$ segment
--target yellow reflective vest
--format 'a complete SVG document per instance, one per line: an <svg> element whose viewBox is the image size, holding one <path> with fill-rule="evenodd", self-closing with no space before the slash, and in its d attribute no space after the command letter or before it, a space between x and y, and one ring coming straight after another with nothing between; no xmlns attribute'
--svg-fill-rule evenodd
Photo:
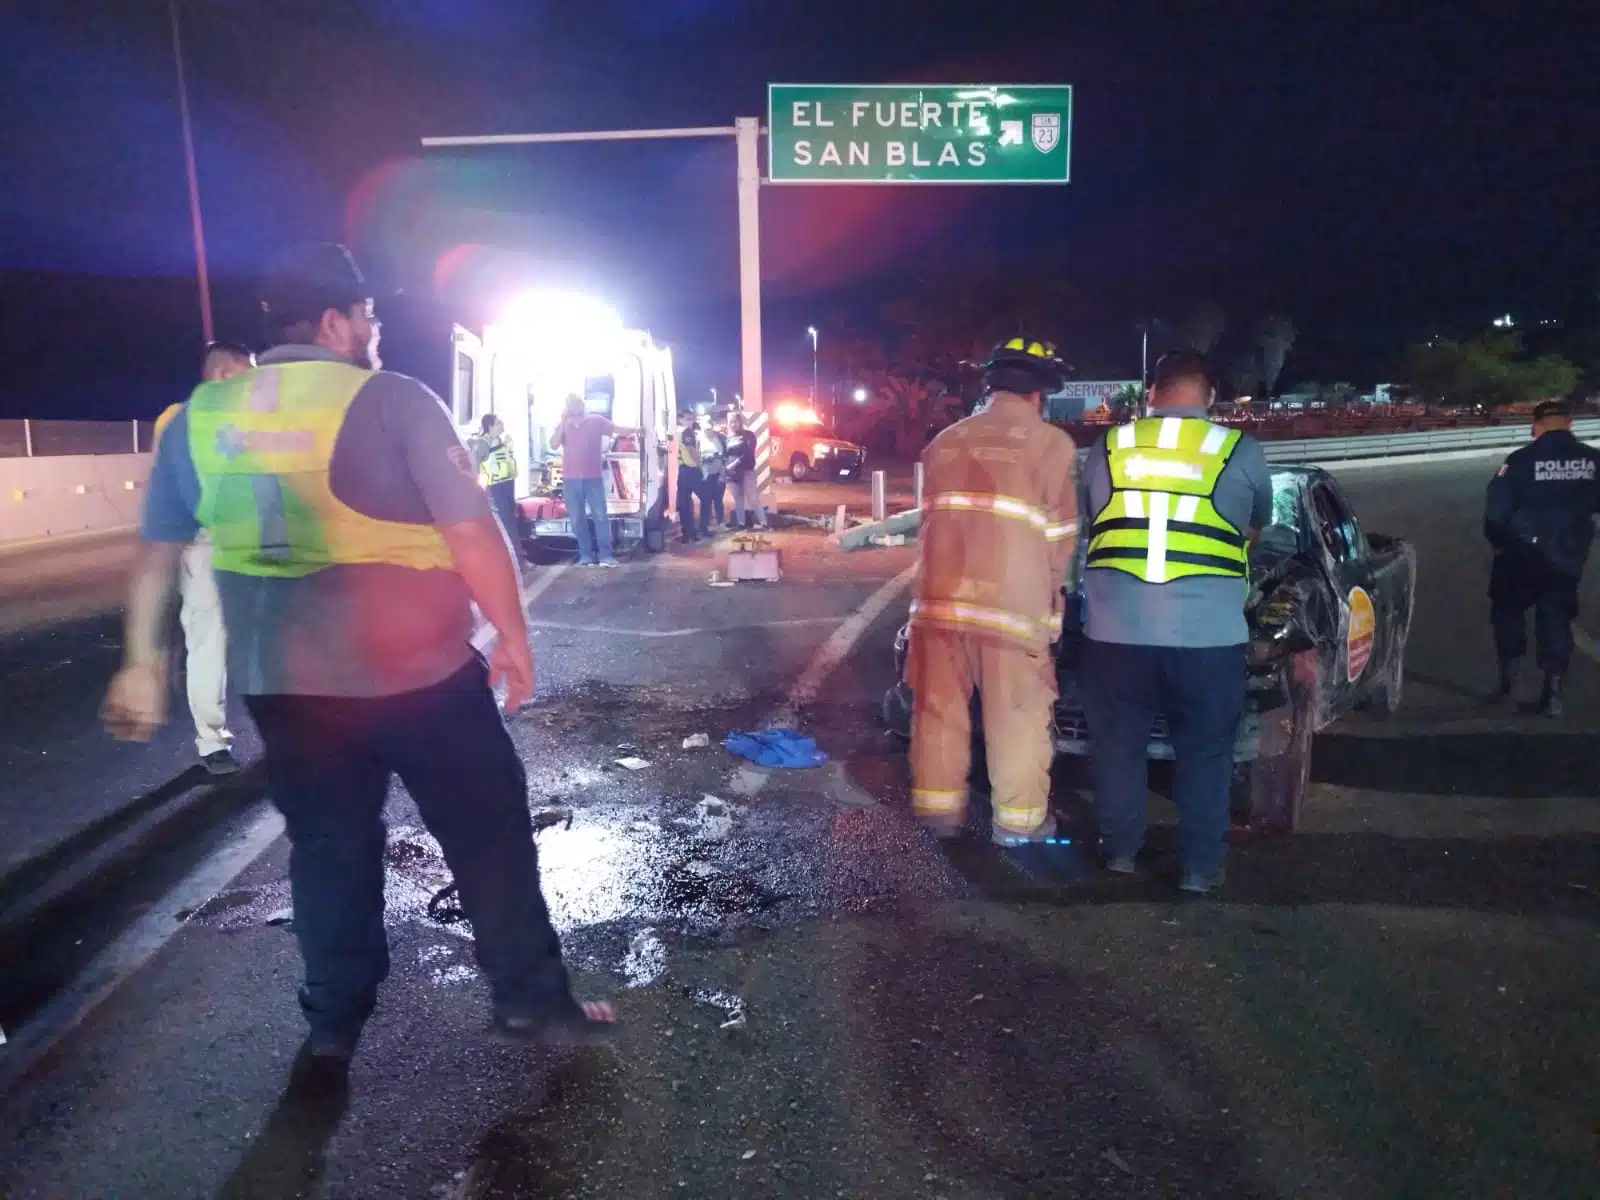
<svg viewBox="0 0 1600 1200"><path fill-rule="evenodd" d="M487 451L480 465L479 472L481 485L486 487L512 480L516 475L516 462L513 449L508 439L503 435L498 435L487 443Z"/></svg>
<svg viewBox="0 0 1600 1200"><path fill-rule="evenodd" d="M215 569L254 576L301 578L333 565L386 564L422 569L453 569L453 559L441 535L431 526L373 519L342 503L331 489L330 470L335 444L351 404L373 373L347 364L316 361L262 366L224 381L200 384L188 402L189 448L201 488L196 518L212 535Z"/></svg>
<svg viewBox="0 0 1600 1200"><path fill-rule="evenodd" d="M1220 515L1212 501L1219 478L1241 437L1240 431L1200 418L1146 417L1108 432L1106 444L1112 491L1106 505L1092 517L1086 567L1118 569L1154 585L1194 576L1245 577L1249 572L1245 534Z"/></svg>

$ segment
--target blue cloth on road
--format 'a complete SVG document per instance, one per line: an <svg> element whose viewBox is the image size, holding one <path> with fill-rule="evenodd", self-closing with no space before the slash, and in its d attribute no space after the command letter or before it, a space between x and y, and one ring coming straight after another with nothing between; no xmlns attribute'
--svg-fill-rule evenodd
<svg viewBox="0 0 1600 1200"><path fill-rule="evenodd" d="M728 750L762 766L786 768L809 768L819 766L827 761L826 753L818 749L814 738L789 729L769 729L750 733L733 732L726 737L725 746Z"/></svg>

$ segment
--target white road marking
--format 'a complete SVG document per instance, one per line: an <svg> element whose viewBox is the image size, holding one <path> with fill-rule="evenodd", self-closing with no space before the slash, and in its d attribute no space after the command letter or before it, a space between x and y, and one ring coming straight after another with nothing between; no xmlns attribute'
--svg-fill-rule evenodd
<svg viewBox="0 0 1600 1200"><path fill-rule="evenodd" d="M525 584L523 590L524 616L530 619L534 602L559 578L573 567L571 563L562 563L549 568L530 584ZM497 631L483 619L477 605L473 605L473 612L477 625L470 642L479 653L486 654L498 635Z"/></svg>
<svg viewBox="0 0 1600 1200"><path fill-rule="evenodd" d="M5 1094L36 1061L76 1028L132 974L150 960L185 924L189 915L212 899L258 859L283 833L283 821L277 811L263 805L232 834L225 845L195 868L146 913L88 964L71 986L52 999L22 1028L14 1031L11 1043L0 1054L0 1094Z"/></svg>

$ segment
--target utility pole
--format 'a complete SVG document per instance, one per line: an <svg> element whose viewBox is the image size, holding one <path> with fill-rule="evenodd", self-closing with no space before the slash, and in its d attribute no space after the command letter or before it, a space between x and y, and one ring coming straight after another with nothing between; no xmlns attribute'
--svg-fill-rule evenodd
<svg viewBox="0 0 1600 1200"><path fill-rule="evenodd" d="M759 192L761 181L758 152L761 126L759 117L740 117L730 126L721 126L576 132L430 137L421 139L424 148L460 148L508 145L726 137L735 138L741 321L742 393L738 393L747 412L759 413L763 407L761 336L759 234Z"/></svg>
<svg viewBox="0 0 1600 1200"><path fill-rule="evenodd" d="M207 258L200 203L190 112L188 101L177 0L168 0L168 5L177 78L180 113L192 231L195 248L197 277L203 336L208 345L215 337L209 283Z"/></svg>

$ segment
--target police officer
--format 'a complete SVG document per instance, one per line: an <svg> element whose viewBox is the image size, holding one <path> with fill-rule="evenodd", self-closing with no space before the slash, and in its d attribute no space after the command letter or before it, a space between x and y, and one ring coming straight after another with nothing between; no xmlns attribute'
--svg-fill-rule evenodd
<svg viewBox="0 0 1600 1200"><path fill-rule="evenodd" d="M1082 651L1081 698L1090 733L1096 810L1107 868L1132 875L1145 832L1148 737L1157 714L1166 714L1176 756L1173 798L1179 814L1180 889L1205 895L1221 882L1235 739L1245 694L1247 546L1272 517L1272 484L1264 452L1257 440L1206 418L1214 396L1205 359L1191 350L1167 354L1156 364L1148 417L1109 430L1091 451L1084 467L1088 547L1083 585L1086 640Z"/></svg>
<svg viewBox="0 0 1600 1200"><path fill-rule="evenodd" d="M521 557L519 528L515 498L517 467L514 449L499 417L491 412L482 418L479 434L472 439L469 447L478 463L480 483L487 493L493 510L501 522L514 551Z"/></svg>
<svg viewBox="0 0 1600 1200"><path fill-rule="evenodd" d="M1579 583L1594 535L1592 517L1600 508L1600 454L1572 435L1570 410L1558 400L1538 404L1533 415L1534 441L1510 454L1487 488L1484 531L1495 552L1490 581L1491 617L1499 666L1498 700L1513 704L1519 665L1526 648L1525 611L1534 607L1539 667L1545 673L1539 711L1548 717L1561 715L1561 686L1572 652L1571 622L1577 616Z"/></svg>
<svg viewBox="0 0 1600 1200"><path fill-rule="evenodd" d="M166 717L166 621L180 556L203 528L212 536L214 574L227 623L230 673L261 735L272 799L286 821L295 931L306 969L300 1003L311 1031L303 1055L341 1069L352 1055L390 965L384 918L384 809L392 775L399 775L452 869L493 999L493 1031L504 1040L567 1042L612 1023L611 1006L575 999L540 886L523 763L496 708L492 682L504 678L508 712L531 697L535 680L519 580L508 546L445 407L418 381L377 369L378 326L367 285L343 246L306 247L282 261L261 289L269 345L255 369L198 388L157 442L127 613L124 663L109 687L103 716L118 737L147 741ZM473 602L500 635L486 663L471 647Z"/></svg>

